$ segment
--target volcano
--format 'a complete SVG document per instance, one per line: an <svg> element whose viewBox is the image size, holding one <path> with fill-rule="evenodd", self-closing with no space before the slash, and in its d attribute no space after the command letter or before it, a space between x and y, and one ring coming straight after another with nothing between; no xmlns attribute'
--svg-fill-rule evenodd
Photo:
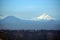
<svg viewBox="0 0 60 40"><path fill-rule="evenodd" d="M54 19L51 15L50 17L47 13L45 13L41 15L31 19L32 20L55 20L55 17Z"/></svg>

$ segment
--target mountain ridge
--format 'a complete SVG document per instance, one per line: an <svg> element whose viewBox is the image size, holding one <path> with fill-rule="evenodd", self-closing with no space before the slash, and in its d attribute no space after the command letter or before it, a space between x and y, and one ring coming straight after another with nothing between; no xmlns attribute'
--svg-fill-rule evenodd
<svg viewBox="0 0 60 40"><path fill-rule="evenodd" d="M3 29L18 30L24 29L26 30L30 29L28 30L39 30L43 29L52 30L56 30L60 29L60 22L58 23L59 22L52 20L54 21L50 20L48 21L42 20L44 21L38 21L26 20L19 19L13 16L9 16L7 17L1 21L1 25L0 26L4 28Z"/></svg>
<svg viewBox="0 0 60 40"><path fill-rule="evenodd" d="M43 14L41 15L31 19L32 20L38 21L39 20L54 20L56 19L52 17L45 13L46 14Z"/></svg>

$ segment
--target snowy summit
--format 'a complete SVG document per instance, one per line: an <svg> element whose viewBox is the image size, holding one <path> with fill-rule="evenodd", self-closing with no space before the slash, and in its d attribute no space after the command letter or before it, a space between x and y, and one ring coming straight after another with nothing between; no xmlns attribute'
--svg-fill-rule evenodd
<svg viewBox="0 0 60 40"><path fill-rule="evenodd" d="M56 19L52 17L45 13L37 17L30 19L33 20L54 20Z"/></svg>

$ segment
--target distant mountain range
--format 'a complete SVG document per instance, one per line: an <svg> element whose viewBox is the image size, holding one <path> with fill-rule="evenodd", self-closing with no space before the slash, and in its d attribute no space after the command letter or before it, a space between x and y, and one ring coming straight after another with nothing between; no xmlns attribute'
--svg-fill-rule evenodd
<svg viewBox="0 0 60 40"><path fill-rule="evenodd" d="M44 18L43 16L44 20L37 20L39 21L29 20L24 20L17 18L13 16L9 16L1 20L0 21L0 29L4 29L13 30L60 30L60 21L56 20L52 20L53 18L50 20L45 20L47 18L48 19L48 17L51 18L50 16Z"/></svg>

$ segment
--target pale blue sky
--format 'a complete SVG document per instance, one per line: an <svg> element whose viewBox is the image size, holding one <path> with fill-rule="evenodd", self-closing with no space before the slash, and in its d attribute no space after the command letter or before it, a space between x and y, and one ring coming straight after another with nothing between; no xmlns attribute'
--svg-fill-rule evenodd
<svg viewBox="0 0 60 40"><path fill-rule="evenodd" d="M0 0L0 14L3 14L4 16L9 15L15 15L19 17L28 18L26 19L30 18L33 18L42 14L43 13L47 13L57 19L60 19L60 0Z"/></svg>

